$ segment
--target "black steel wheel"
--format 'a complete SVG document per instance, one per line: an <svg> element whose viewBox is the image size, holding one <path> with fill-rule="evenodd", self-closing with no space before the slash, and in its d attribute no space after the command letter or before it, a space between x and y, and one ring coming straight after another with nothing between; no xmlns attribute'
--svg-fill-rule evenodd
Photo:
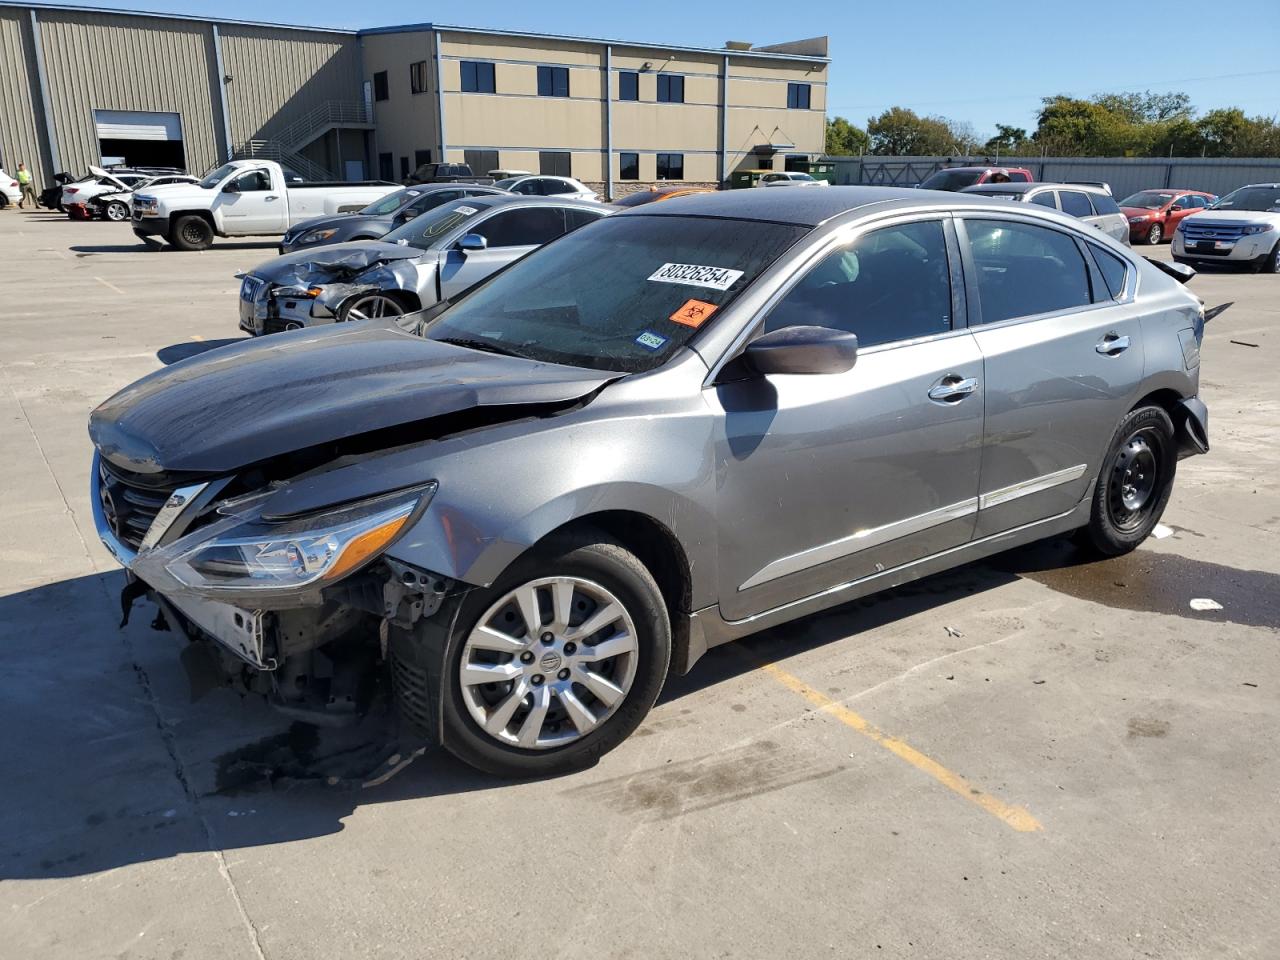
<svg viewBox="0 0 1280 960"><path fill-rule="evenodd" d="M1175 432L1169 415L1160 407L1144 406L1131 411L1119 424L1095 484L1090 522L1083 531L1085 542L1104 555L1113 556L1132 551L1148 536L1160 520L1171 493L1177 462Z"/></svg>

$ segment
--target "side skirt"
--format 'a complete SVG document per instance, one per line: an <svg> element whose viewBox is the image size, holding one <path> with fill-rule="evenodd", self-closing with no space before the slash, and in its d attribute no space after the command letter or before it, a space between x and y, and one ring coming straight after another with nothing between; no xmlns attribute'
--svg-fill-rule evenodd
<svg viewBox="0 0 1280 960"><path fill-rule="evenodd" d="M821 592L740 620L729 621L722 618L718 604L689 615L689 645L682 672L687 672L708 649L781 624L989 556L1028 543L1069 532L1088 523L1092 502L1093 486L1092 482L1085 497L1069 511L996 534L856 580L837 585Z"/></svg>

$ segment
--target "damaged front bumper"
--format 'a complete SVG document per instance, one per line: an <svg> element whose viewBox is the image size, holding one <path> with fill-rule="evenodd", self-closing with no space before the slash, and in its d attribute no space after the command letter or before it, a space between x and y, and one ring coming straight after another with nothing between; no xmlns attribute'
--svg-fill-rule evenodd
<svg viewBox="0 0 1280 960"><path fill-rule="evenodd" d="M247 692L259 693L294 716L315 713L321 723L360 715L374 684L377 665L386 659L389 629L411 630L418 620L434 615L446 598L469 587L378 553L330 581L313 581L295 590L231 590L222 598L219 586L184 584L183 558L192 556L192 544L224 542L220 529L236 532L241 513L224 517L215 500L227 482L212 481L176 488L156 512L139 543L140 525L121 503L131 494L114 483L114 475L95 454L91 485L94 524L103 543L127 571L127 581L121 593L123 622L128 622L131 605L141 596L149 596L161 610L153 625L160 629L174 628L213 655L202 657L202 664L216 663L224 680ZM406 527L425 509L435 488L427 485L412 513L406 515ZM211 568L225 568L227 559L220 554L211 561ZM229 503L253 502L244 496ZM311 537L297 536L304 546Z"/></svg>
<svg viewBox="0 0 1280 960"><path fill-rule="evenodd" d="M329 284L305 289L279 285L247 274L242 280L239 328L254 336L258 336L338 322L341 304L356 294L379 289L375 284Z"/></svg>

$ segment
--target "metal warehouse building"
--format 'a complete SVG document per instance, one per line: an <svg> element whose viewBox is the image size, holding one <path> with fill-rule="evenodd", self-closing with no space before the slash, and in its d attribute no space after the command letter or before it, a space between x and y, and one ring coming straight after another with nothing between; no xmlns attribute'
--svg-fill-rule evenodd
<svg viewBox="0 0 1280 960"><path fill-rule="evenodd" d="M22 160L46 181L55 171L83 172L89 164L178 165L197 173L231 156L276 158L313 179L401 178L422 163L438 160L468 162L479 175L497 168L571 175L615 194L654 180L718 183L736 169L800 167L823 152L828 65L826 37L756 48L742 42L711 49L420 24L352 31L0 1L0 160L10 172Z"/></svg>

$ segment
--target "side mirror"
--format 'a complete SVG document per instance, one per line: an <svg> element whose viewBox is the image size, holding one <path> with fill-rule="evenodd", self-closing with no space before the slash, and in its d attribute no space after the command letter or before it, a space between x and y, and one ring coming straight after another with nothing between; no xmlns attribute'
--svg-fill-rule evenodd
<svg viewBox="0 0 1280 960"><path fill-rule="evenodd" d="M1169 212L1172 213L1181 211L1185 208L1180 205L1174 204L1169 207Z"/></svg>
<svg viewBox="0 0 1280 960"><path fill-rule="evenodd" d="M488 243L487 238L479 234L470 233L465 235L458 241L457 248L465 253L470 252L482 251L487 249Z"/></svg>
<svg viewBox="0 0 1280 960"><path fill-rule="evenodd" d="M235 181L228 182L223 188L221 192L234 194L241 192L239 187Z"/></svg>
<svg viewBox="0 0 1280 960"><path fill-rule="evenodd" d="M794 326L780 329L759 337L748 345L743 356L748 366L759 374L830 374L846 372L854 367L857 357L858 343L856 334L820 326Z"/></svg>

